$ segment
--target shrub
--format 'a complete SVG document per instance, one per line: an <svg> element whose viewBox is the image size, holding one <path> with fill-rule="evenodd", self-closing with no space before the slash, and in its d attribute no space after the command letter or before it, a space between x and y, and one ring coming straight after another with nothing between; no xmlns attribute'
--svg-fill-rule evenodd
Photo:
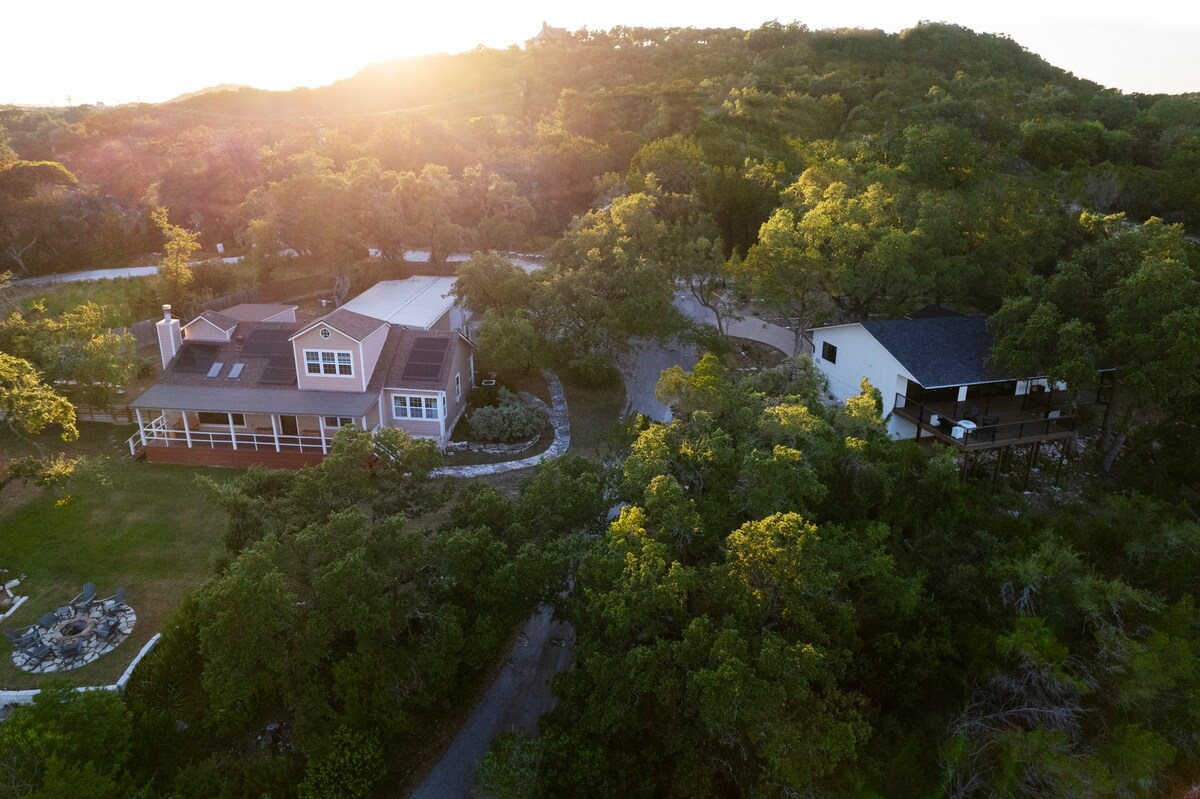
<svg viewBox="0 0 1200 799"><path fill-rule="evenodd" d="M499 388L499 405L476 408L467 418L473 437L486 441L512 441L529 438L540 432L547 424L547 416L544 410L524 402L507 389Z"/></svg>

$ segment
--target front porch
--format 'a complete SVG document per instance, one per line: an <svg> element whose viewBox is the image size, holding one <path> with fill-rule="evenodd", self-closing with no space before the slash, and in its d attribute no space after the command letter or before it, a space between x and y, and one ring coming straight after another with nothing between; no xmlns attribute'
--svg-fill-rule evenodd
<svg viewBox="0 0 1200 799"><path fill-rule="evenodd" d="M1060 440L1074 437L1080 423L1078 407L1102 401L1096 392L1073 394L1067 391L1045 391L1018 395L981 396L957 401L922 401L900 394L895 395L894 414L916 426L916 439L928 435L941 442L965 451L971 451Z"/></svg>
<svg viewBox="0 0 1200 799"><path fill-rule="evenodd" d="M369 420L346 417L295 416L275 414L210 413L166 410L148 420L142 411L137 410L138 431L126 442L133 457L144 455L151 462L187 463L241 467L256 464L279 467L296 467L318 463L329 451L338 427L347 425L364 428Z"/></svg>

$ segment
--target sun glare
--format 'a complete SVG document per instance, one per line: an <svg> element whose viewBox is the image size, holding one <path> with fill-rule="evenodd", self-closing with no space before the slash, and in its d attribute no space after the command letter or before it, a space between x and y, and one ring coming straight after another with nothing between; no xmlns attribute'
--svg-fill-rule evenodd
<svg viewBox="0 0 1200 799"><path fill-rule="evenodd" d="M1003 32L1051 62L1081 76L1131 91L1195 91L1200 59L1192 43L1200 32L1200 10L1179 8L1171 21L1138 16L1126 6L1105 2L1056 10L1018 0L1002 8L931 0L910 4L860 3L852 7L802 7L752 0L729 7L666 2L653 4L616 0L601 7L573 7L536 0L518 0L494 12L431 4L346 0L337 4L237 2L215 0L201 7L185 7L139 0L112 5L51 1L52 16L59 21L53 49L39 36L16 36L0 48L0 102L36 104L155 102L217 84L242 84L274 90L323 85L351 76L370 63L398 57L467 50L479 45L498 48L521 44L539 30L542 21L567 28L607 28L613 25L755 27L773 18L788 22L794 17L814 28L861 26L896 31L925 19L953 22L984 32ZM5 11L8 30L36 31L45 25L47 7L16 3Z"/></svg>

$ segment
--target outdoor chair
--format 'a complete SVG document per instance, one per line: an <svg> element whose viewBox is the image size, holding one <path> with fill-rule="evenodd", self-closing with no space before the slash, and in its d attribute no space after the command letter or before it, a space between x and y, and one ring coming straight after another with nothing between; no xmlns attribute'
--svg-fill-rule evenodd
<svg viewBox="0 0 1200 799"><path fill-rule="evenodd" d="M99 638L107 640L116 630L118 626L118 621L109 617L96 626L95 633Z"/></svg>
<svg viewBox="0 0 1200 799"><path fill-rule="evenodd" d="M113 596L108 598L103 601L103 608L106 613L110 613L119 610L124 607L125 603L124 599L125 595L125 590L123 586L118 588L116 592Z"/></svg>
<svg viewBox="0 0 1200 799"><path fill-rule="evenodd" d="M22 633L7 629L4 630L4 634L11 640L14 648L19 649L26 649L41 639L36 627L29 627Z"/></svg>
<svg viewBox="0 0 1200 799"><path fill-rule="evenodd" d="M52 612L46 614L37 621L37 626L47 630L51 629L59 620L57 613Z"/></svg>
<svg viewBox="0 0 1200 799"><path fill-rule="evenodd" d="M82 649L82 642L78 640L74 640L62 644L58 647L56 653L59 657L68 658L72 658L78 656Z"/></svg>
<svg viewBox="0 0 1200 799"><path fill-rule="evenodd" d="M27 651L26 655L34 662L39 662L47 656L52 651L52 647L48 644L42 643Z"/></svg>
<svg viewBox="0 0 1200 799"><path fill-rule="evenodd" d="M96 594L96 589L94 583L88 582L83 587L82 592L73 599L71 603L74 608L81 610L87 610L95 598Z"/></svg>

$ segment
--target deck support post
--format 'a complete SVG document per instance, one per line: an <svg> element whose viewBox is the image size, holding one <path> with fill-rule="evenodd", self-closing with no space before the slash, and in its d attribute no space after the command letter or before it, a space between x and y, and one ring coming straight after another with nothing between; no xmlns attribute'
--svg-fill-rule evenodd
<svg viewBox="0 0 1200 799"><path fill-rule="evenodd" d="M1041 441L1036 441L1031 448L1031 454L1026 466L1025 475L1023 485L1023 490L1027 491L1032 468L1040 452Z"/></svg>
<svg viewBox="0 0 1200 799"><path fill-rule="evenodd" d="M1060 446L1060 457L1056 469L1054 483L1056 487L1060 487L1060 480L1061 472L1065 462L1067 454L1067 444L1074 441L1074 438L1064 439L1059 442Z"/></svg>
<svg viewBox="0 0 1200 799"><path fill-rule="evenodd" d="M143 447L147 446L146 438L143 420L140 408L135 409L141 443Z"/></svg>
<svg viewBox="0 0 1200 799"><path fill-rule="evenodd" d="M238 448L235 431L232 412L227 412L229 431L230 431L232 448L235 452Z"/></svg>
<svg viewBox="0 0 1200 799"><path fill-rule="evenodd" d="M279 426L277 416L276 414L271 414L270 417L271 421L274 445L275 450L277 453L281 451L279 436Z"/></svg>
<svg viewBox="0 0 1200 799"><path fill-rule="evenodd" d="M185 440L188 448L192 448L193 445L190 433L190 425L188 419L187 412L182 410L181 414L185 436Z"/></svg>

